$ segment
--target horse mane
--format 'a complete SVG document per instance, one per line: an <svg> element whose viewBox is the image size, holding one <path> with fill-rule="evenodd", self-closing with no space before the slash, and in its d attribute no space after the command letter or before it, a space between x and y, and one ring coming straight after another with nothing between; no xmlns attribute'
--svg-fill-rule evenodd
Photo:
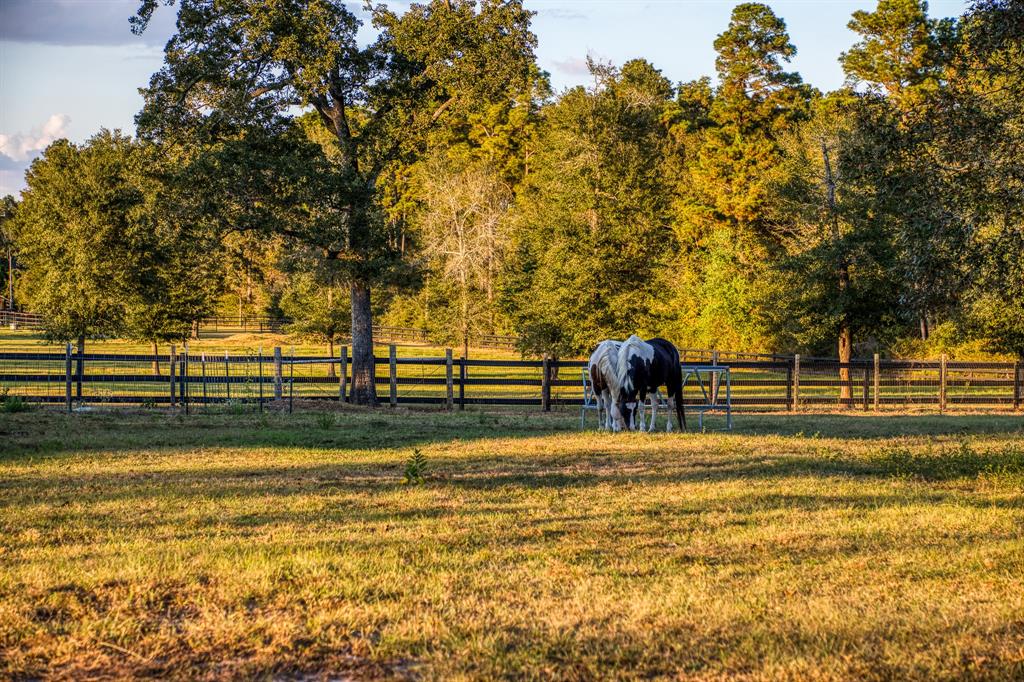
<svg viewBox="0 0 1024 682"><path fill-rule="evenodd" d="M633 388L631 378L629 374L630 367L629 358L633 355L639 355L648 360L652 359L653 355L653 348L634 333L621 344L619 349L617 361L617 379L618 387L625 388L627 392L631 392Z"/></svg>
<svg viewBox="0 0 1024 682"><path fill-rule="evenodd" d="M591 357L590 363L592 367L596 363L597 368L606 382L610 384L616 384L610 387L614 393L617 388L618 375L616 362L620 343L610 339L601 342L595 350Z"/></svg>

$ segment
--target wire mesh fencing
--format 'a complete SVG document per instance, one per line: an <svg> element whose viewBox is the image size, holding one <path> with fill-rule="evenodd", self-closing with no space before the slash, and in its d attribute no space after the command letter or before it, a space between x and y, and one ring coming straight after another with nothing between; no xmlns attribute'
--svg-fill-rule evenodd
<svg viewBox="0 0 1024 682"><path fill-rule="evenodd" d="M351 396L352 374L346 346L334 357L297 354L295 348L224 352L190 352L187 347L164 354L77 353L69 346L62 352L0 352L0 397L17 396L29 402L62 404L69 410L106 405L172 407L187 411L205 409L260 410L269 405L291 408L313 401L345 401ZM737 409L788 410L829 407L873 410L930 406L940 409L1020 409L1024 390L1024 373L1019 362L969 362L863 359L841 362L835 359L774 356L755 359L713 351L702 354L688 350L683 366L729 367L732 406ZM454 357L452 350L417 347L401 349L391 344L386 355L375 356L375 383L379 402L393 405L418 404L460 409L475 405L505 405L548 409L582 404L585 360L521 360ZM706 398L696 386L686 386L683 402L699 406Z"/></svg>

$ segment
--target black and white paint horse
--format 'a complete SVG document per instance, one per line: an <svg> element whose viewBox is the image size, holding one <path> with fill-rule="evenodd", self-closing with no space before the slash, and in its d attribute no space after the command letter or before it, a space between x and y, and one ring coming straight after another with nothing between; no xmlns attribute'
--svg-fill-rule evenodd
<svg viewBox="0 0 1024 682"><path fill-rule="evenodd" d="M669 342L658 337L645 341L632 334L620 347L617 361L618 383L618 409L624 421L632 428L645 429L642 407L649 394L652 398L650 432L654 429L658 401L656 395L658 388L665 385L669 408L675 410L680 430L686 431L686 425L682 399L682 375L678 350ZM666 429L671 431L671 416ZM637 425L638 411L640 419Z"/></svg>
<svg viewBox="0 0 1024 682"><path fill-rule="evenodd" d="M615 431L619 431L625 428L625 423L618 408L617 398L619 390L618 356L621 342L613 340L605 340L600 343L592 354L589 361L589 373L592 385L599 407L599 426ZM604 422L600 421L602 408L604 412Z"/></svg>

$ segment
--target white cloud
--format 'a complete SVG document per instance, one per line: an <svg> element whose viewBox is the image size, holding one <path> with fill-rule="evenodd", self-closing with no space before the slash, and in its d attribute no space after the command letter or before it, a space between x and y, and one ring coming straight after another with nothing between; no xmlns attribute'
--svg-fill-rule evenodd
<svg viewBox="0 0 1024 682"><path fill-rule="evenodd" d="M559 71L566 74L576 76L582 76L589 75L589 68L586 59L577 57L570 57L560 60L552 60L553 66Z"/></svg>
<svg viewBox="0 0 1024 682"><path fill-rule="evenodd" d="M0 134L0 154L19 162L27 161L54 141L65 136L71 119L68 114L52 114L42 125L38 126L27 133Z"/></svg>

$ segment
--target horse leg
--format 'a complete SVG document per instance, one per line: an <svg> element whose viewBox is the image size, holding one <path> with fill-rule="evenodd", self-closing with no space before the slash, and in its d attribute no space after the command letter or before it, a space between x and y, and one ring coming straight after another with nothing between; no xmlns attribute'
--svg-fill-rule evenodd
<svg viewBox="0 0 1024 682"><path fill-rule="evenodd" d="M660 398L659 394L656 390L651 396L650 400L651 402L651 419L647 431L652 433L655 429L658 404Z"/></svg>

